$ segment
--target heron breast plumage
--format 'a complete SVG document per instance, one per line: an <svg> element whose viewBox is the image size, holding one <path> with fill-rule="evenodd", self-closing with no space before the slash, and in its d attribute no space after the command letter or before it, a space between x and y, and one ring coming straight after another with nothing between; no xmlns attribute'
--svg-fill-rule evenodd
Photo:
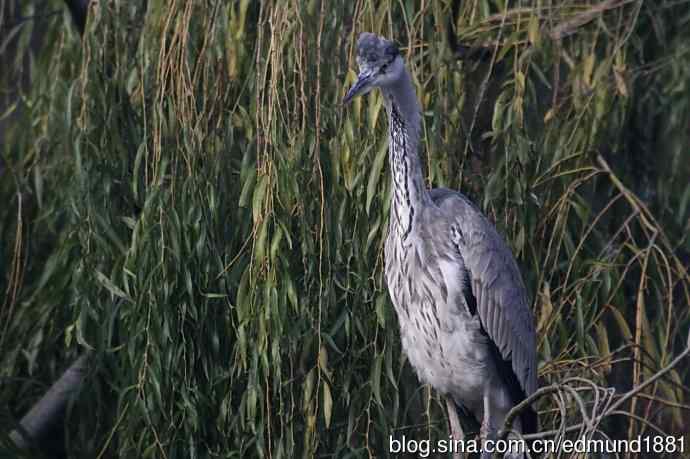
<svg viewBox="0 0 690 459"><path fill-rule="evenodd" d="M431 385L442 393L462 399L464 394L478 394L492 375L489 356L488 339L477 316L473 316L466 305L464 289L471 287L461 281L466 276L461 261L454 256L451 248L437 247L435 240L443 241L451 239L421 234L416 230L408 236L407 242L399 235L402 230L392 219L385 250L386 266L386 277L392 302L397 313L403 348L412 366L422 381ZM441 220L437 219L437 226L450 229L450 225L441 225Z"/></svg>

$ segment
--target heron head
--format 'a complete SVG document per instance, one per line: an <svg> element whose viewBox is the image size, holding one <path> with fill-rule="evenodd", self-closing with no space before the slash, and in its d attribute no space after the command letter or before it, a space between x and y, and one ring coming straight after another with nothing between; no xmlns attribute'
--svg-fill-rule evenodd
<svg viewBox="0 0 690 459"><path fill-rule="evenodd" d="M391 41L372 33L361 33L357 42L357 61L359 68L359 72L357 80L343 99L344 104L349 103L354 97L368 93L375 87L384 88L395 83L404 73L404 63L396 45Z"/></svg>

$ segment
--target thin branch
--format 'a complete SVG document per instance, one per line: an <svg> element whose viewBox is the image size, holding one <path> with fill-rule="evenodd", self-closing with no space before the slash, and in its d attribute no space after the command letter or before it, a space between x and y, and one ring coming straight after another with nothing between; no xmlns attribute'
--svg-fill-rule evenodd
<svg viewBox="0 0 690 459"><path fill-rule="evenodd" d="M571 19L565 22L560 24L552 29L549 34L552 39L559 40L576 32L578 28L590 22L603 13L609 10L621 7L635 0L608 0L595 5L590 9L577 15Z"/></svg>
<svg viewBox="0 0 690 459"><path fill-rule="evenodd" d="M584 422L569 426L564 429L552 430L523 436L525 440L531 440L545 438L579 430L586 426L591 430L608 416L622 413L619 409L623 404L668 373L690 354L690 333L685 349L666 366L647 379L631 389L614 402L607 405L605 410L599 415L593 413L592 417ZM554 393L561 394L566 391L576 399L584 418L585 414L581 398L577 394L577 390L594 390L595 387L603 391L609 391L612 397L614 392L610 389L595 386L588 382L589 388L574 388L567 385L568 381L579 381L579 378L572 378L561 384L554 384L540 388L524 400L513 407L506 417L503 430L499 434L499 438L506 438L516 417L526 408L545 395ZM634 418L638 419L634 413L625 413Z"/></svg>

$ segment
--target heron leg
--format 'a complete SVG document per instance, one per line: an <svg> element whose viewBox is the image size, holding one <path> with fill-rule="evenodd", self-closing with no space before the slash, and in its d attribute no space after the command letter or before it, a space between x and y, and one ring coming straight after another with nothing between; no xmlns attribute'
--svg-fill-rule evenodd
<svg viewBox="0 0 690 459"><path fill-rule="evenodd" d="M490 399L488 391L483 394L483 417L480 430L480 435L482 447L481 459L492 459L492 454L486 450L486 441L492 437L492 413Z"/></svg>
<svg viewBox="0 0 690 459"><path fill-rule="evenodd" d="M464 433L458 416L457 407L454 401L451 397L447 396L446 399L447 410L449 419L450 428L453 444L457 440L464 440ZM462 459L462 454L453 447L453 459Z"/></svg>

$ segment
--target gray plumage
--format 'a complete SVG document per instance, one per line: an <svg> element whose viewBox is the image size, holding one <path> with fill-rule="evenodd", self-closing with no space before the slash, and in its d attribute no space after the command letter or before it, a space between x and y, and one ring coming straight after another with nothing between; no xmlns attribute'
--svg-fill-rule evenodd
<svg viewBox="0 0 690 459"><path fill-rule="evenodd" d="M508 246L480 210L461 193L446 189L427 190L418 153L420 118L420 109L411 78L395 45L390 41L369 33L362 33L357 44L358 80L345 97L345 102L378 86L383 93L389 121L389 157L393 187L388 237L385 246L385 271L388 288L398 317L403 348L418 376L452 401L461 413L468 414L481 424L482 437L487 438L496 435L511 408L535 391L537 386L537 360L534 322L518 267ZM536 413L528 408L512 427L524 434L537 431Z"/></svg>

